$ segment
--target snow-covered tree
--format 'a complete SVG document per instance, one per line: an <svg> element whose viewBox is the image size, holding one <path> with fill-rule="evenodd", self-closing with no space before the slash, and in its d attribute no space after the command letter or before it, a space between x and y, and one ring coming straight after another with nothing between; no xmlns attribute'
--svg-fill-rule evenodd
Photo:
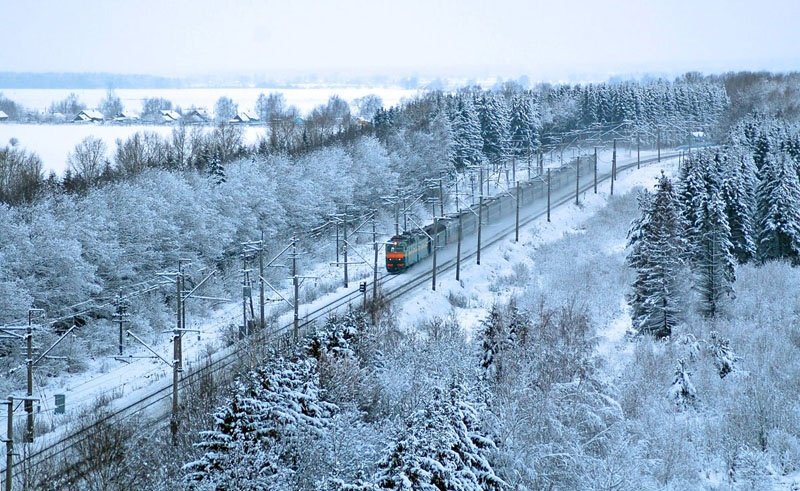
<svg viewBox="0 0 800 491"><path fill-rule="evenodd" d="M496 475L488 458L495 444L479 431L476 409L467 399L464 387L454 383L449 392L437 388L433 389L431 400L426 407L413 413L407 420L405 428L390 445L388 453L379 464L379 471L374 480L380 490L420 491L425 490L455 490L474 491L507 489L506 483Z"/></svg>
<svg viewBox="0 0 800 491"><path fill-rule="evenodd" d="M236 116L238 109L238 104L228 97L222 96L216 101L214 114L215 120L219 123L224 123L229 121Z"/></svg>
<svg viewBox="0 0 800 491"><path fill-rule="evenodd" d="M467 96L462 96L459 100L458 107L454 117L453 125L454 157L454 166L459 170L472 165L477 165L481 163L483 159L483 140L481 134L481 125L471 99Z"/></svg>
<svg viewBox="0 0 800 491"><path fill-rule="evenodd" d="M240 380L232 397L214 416L214 428L201 434L202 441L195 445L206 453L199 459L184 466L187 489L256 489L261 490L290 489L295 467L307 449L300 445L322 436L334 408L321 400L313 360L305 358L290 360L277 356L268 363L249 373L245 380Z"/></svg>
<svg viewBox="0 0 800 491"><path fill-rule="evenodd" d="M758 191L758 216L759 222L758 245L758 255L762 262L779 259L785 259L796 265L800 264L800 206L800 182L796 167L791 159L781 154L775 155L769 154L761 171L761 179Z"/></svg>
<svg viewBox="0 0 800 491"><path fill-rule="evenodd" d="M721 165L722 173L722 196L725 202L727 219L731 230L731 240L733 247L733 253L739 264L744 264L755 258L756 254L755 229L754 223L756 208L755 194L757 186L757 180L756 171L750 155L742 153L738 155L729 156L722 152L721 157L725 162Z"/></svg>
<svg viewBox="0 0 800 491"><path fill-rule="evenodd" d="M520 160L529 157L538 148L538 136L536 130L538 123L538 118L533 109L533 105L530 98L523 94L512 97L509 126L510 142L511 154Z"/></svg>
<svg viewBox="0 0 800 491"><path fill-rule="evenodd" d="M722 192L723 173L721 166L723 160L719 155L713 156L704 153L698 157L705 162L702 166L704 170L702 187L696 191L698 195L691 197L686 206L692 206L694 221L686 228L691 250L691 266L695 273L695 287L700 295L700 309L703 314L712 317L716 315L722 297L733 295L733 284L735 280L735 261L728 218Z"/></svg>
<svg viewBox="0 0 800 491"><path fill-rule="evenodd" d="M714 365L719 374L720 378L723 378L730 373L736 370L736 364L740 358L735 354L731 348L729 339L721 337L717 331L711 331L709 335L708 346L708 350L713 359Z"/></svg>
<svg viewBox="0 0 800 491"><path fill-rule="evenodd" d="M226 182L225 170L217 153L214 153L211 158L209 166L209 174L211 179L214 184L219 185Z"/></svg>
<svg viewBox="0 0 800 491"><path fill-rule="evenodd" d="M674 373L672 384L669 389L669 397L677 409L681 410L691 407L695 404L697 397L696 390L690 378L691 374L685 361L679 360Z"/></svg>
<svg viewBox="0 0 800 491"><path fill-rule="evenodd" d="M493 165L502 165L511 154L510 129L510 114L505 99L492 93L487 93L478 101L478 114L483 142L483 153Z"/></svg>
<svg viewBox="0 0 800 491"><path fill-rule="evenodd" d="M636 271L636 276L633 286L633 291L629 298L631 304L633 327L639 332L652 334L657 337L668 337L678 320L680 309L679 304L678 278L684 247L681 236L682 226L678 202L672 183L663 173L658 182L654 195L650 198L641 199L642 217L634 223L629 233L629 248L628 262Z"/></svg>

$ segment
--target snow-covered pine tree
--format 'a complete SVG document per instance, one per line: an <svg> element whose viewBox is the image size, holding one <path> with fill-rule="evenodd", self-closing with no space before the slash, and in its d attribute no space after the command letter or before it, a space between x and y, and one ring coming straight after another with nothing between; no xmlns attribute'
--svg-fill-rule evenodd
<svg viewBox="0 0 800 491"><path fill-rule="evenodd" d="M537 146L535 139L534 127L535 117L530 98L523 94L519 94L512 97L509 125L510 142L511 154L518 159L524 159L530 156L535 150Z"/></svg>
<svg viewBox="0 0 800 491"><path fill-rule="evenodd" d="M761 178L758 190L758 257L763 262L779 259L789 260L794 265L800 264L800 180L793 161L784 155L769 154L761 171Z"/></svg>
<svg viewBox="0 0 800 491"><path fill-rule="evenodd" d="M651 334L657 337L668 337L677 322L680 311L679 304L678 278L685 247L681 235L682 227L678 201L671 181L662 173L652 198L639 201L647 207L642 210L643 217L635 222L629 234L629 246L631 250L628 257L628 262L636 271L633 293L629 298L632 308L632 318L633 328L639 332Z"/></svg>
<svg viewBox="0 0 800 491"><path fill-rule="evenodd" d="M209 164L209 174L211 179L214 184L219 185L226 182L226 178L224 168L220 160L219 155L215 152L211 158Z"/></svg>
<svg viewBox="0 0 800 491"><path fill-rule="evenodd" d="M505 99L492 93L487 93L480 100L478 107L478 112L483 142L483 153L492 164L496 166L502 165L511 153L510 142L510 114Z"/></svg>
<svg viewBox="0 0 800 491"><path fill-rule="evenodd" d="M701 203L696 222L693 228L696 232L697 243L693 245L694 255L692 265L695 272L695 287L700 295L700 310L705 316L713 317L717 314L721 300L726 296L733 296L733 284L735 280L735 269L730 229L725 211L725 204L717 185L713 184L708 197Z"/></svg>
<svg viewBox="0 0 800 491"><path fill-rule="evenodd" d="M732 149L725 149L719 156L725 161L720 165L723 173L722 184L722 197L725 202L726 214L730 228L734 256L739 264L743 264L755 258L756 254L755 231L754 220L756 209L755 193L758 186L755 166L749 153L743 152L731 154Z"/></svg>
<svg viewBox="0 0 800 491"><path fill-rule="evenodd" d="M434 388L430 403L422 409L416 411L407 419L405 428L391 444L387 455L381 460L375 482L380 490L401 490L405 491L430 490L496 491L507 489L507 485L494 473L488 458L495 444L478 430L476 410L466 398L466 391L456 385L452 387L449 393L438 387Z"/></svg>
<svg viewBox="0 0 800 491"><path fill-rule="evenodd" d="M456 169L460 170L471 165L476 165L481 163L483 159L483 140L481 136L481 126L475 109L469 94L462 94L459 99L457 112L454 120L452 124L454 149L453 154L453 162Z"/></svg>
<svg viewBox="0 0 800 491"><path fill-rule="evenodd" d="M682 235L686 241L686 259L693 260L695 255L695 248L699 241L699 231L695 228L699 218L699 211L708 197L713 173L712 158L708 152L700 151L689 155L685 160L679 172L678 194L680 203L680 208L686 228L682 231Z"/></svg>
<svg viewBox="0 0 800 491"><path fill-rule="evenodd" d="M713 359L714 365L721 379L736 369L736 364L739 358L730 347L729 339L721 337L717 331L711 331L709 336L708 349Z"/></svg>
<svg viewBox="0 0 800 491"><path fill-rule="evenodd" d="M669 390L669 396L677 409L682 410L691 407L695 404L697 397L696 389L690 379L691 373L688 369L687 365L684 360L679 360L674 373L672 385Z"/></svg>
<svg viewBox="0 0 800 491"><path fill-rule="evenodd" d="M206 452L201 458L184 466L186 487L193 490L206 489L226 490L245 489L289 489L294 465L305 450L297 447L297 441L321 435L334 408L320 399L319 388L313 361L306 358L292 361L276 356L266 365L249 373L246 379L239 381L232 399L216 413L214 429L202 433L203 440L195 445Z"/></svg>

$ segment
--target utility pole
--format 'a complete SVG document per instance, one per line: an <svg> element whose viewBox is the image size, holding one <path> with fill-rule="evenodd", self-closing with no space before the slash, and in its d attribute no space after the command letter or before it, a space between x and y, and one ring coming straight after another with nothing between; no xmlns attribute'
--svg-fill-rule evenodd
<svg viewBox="0 0 800 491"><path fill-rule="evenodd" d="M438 180L439 193L440 211L440 216L444 216L444 204L443 183L443 179L440 175L440 177Z"/></svg>
<svg viewBox="0 0 800 491"><path fill-rule="evenodd" d="M260 245L258 250L259 264L259 287L260 285L259 303L260 307L259 311L260 319L259 317L260 330L265 330L265 291L264 268L264 260L263 256L264 248L264 233L262 229Z"/></svg>
<svg viewBox="0 0 800 491"><path fill-rule="evenodd" d="M613 139L612 167L610 183L610 195L613 196L614 192L614 184L616 172L616 139Z"/></svg>
<svg viewBox="0 0 800 491"><path fill-rule="evenodd" d="M431 237L433 258L432 261L432 290L435 291L436 289L436 283L437 261L437 248L438 228L438 219L434 214L433 221L433 236Z"/></svg>
<svg viewBox="0 0 800 491"><path fill-rule="evenodd" d="M638 130L636 135L637 139L637 170L640 169L640 136L638 132Z"/></svg>
<svg viewBox="0 0 800 491"><path fill-rule="evenodd" d="M116 311L113 317L113 321L119 324L119 333L118 346L119 356L123 356L124 340L123 336L124 332L124 324L129 321L125 320L129 315L127 311L127 303L123 300L121 291L119 292L116 301Z"/></svg>
<svg viewBox="0 0 800 491"><path fill-rule="evenodd" d="M548 224L551 220L550 218L551 202L551 171L549 167L547 170L547 220Z"/></svg>
<svg viewBox="0 0 800 491"><path fill-rule="evenodd" d="M12 491L13 471L13 458L14 454L13 431L13 404L14 400L12 396L9 396L4 404L7 405L7 434L5 442L6 444L6 459L5 482L5 491Z"/></svg>
<svg viewBox="0 0 800 491"><path fill-rule="evenodd" d="M406 198L405 195L402 199L403 205L403 214L404 220L403 224L404 226L403 231L408 230L407 221L407 211L406 202Z"/></svg>
<svg viewBox="0 0 800 491"><path fill-rule="evenodd" d="M374 310L376 304L377 296L378 272L378 258L379 252L377 240L376 221L376 215L377 211L373 209L372 226L372 230L374 250L373 284L372 294L373 310Z"/></svg>
<svg viewBox="0 0 800 491"><path fill-rule="evenodd" d="M456 273L456 280L459 281L460 279L460 271L461 253L462 231L462 213L458 213L458 227L457 231L458 235L457 250Z"/></svg>
<svg viewBox="0 0 800 491"><path fill-rule="evenodd" d="M539 149L538 156L538 173L540 177L544 172L543 167L543 153Z"/></svg>
<svg viewBox="0 0 800 491"><path fill-rule="evenodd" d="M520 204L520 186L518 181L516 182L515 215L515 242L519 242L519 226Z"/></svg>
<svg viewBox="0 0 800 491"><path fill-rule="evenodd" d="M344 285L346 289L349 283L348 278L348 252L347 229L347 205L344 206L343 227L343 242L344 240L343 249L344 271ZM293 236L292 242L295 243L295 239Z"/></svg>
<svg viewBox="0 0 800 491"><path fill-rule="evenodd" d="M581 162L580 155L577 159L576 168L576 184L575 203L577 207L579 204L579 190L580 168L580 160Z"/></svg>
<svg viewBox="0 0 800 491"><path fill-rule="evenodd" d="M662 128L658 127L657 132L657 162L661 163L661 129Z"/></svg>
<svg viewBox="0 0 800 491"><path fill-rule="evenodd" d="M248 299L251 294L251 287L249 274L250 270L247 267L246 257L243 254L242 284L242 314L243 318L242 329L240 339L251 334L250 332L247 315L247 307Z"/></svg>
<svg viewBox="0 0 800 491"><path fill-rule="evenodd" d="M170 427L173 447L178 445L177 439L179 427L179 396L178 387L180 379L180 360L182 356L180 342L181 334L180 327L175 327L173 334L173 363L172 361L173 373L172 402L172 413L170 421Z"/></svg>
<svg viewBox="0 0 800 491"><path fill-rule="evenodd" d="M33 400L33 367L34 363L33 354L33 337L32 326L34 314L45 312L41 309L29 309L28 314L28 324L26 330L26 356L27 380L26 397L24 401L24 406L27 418L26 425L26 429L24 437L24 442L28 443L32 443L34 439L34 423Z"/></svg>
<svg viewBox="0 0 800 491"><path fill-rule="evenodd" d="M297 273L297 244L296 237L292 236L292 251L291 255L292 263L292 277L294 294L293 309L293 335L296 342L299 338L299 279ZM346 247L347 244L345 240L345 278L347 270ZM345 279L345 286L347 286L347 280Z"/></svg>
<svg viewBox="0 0 800 491"><path fill-rule="evenodd" d="M597 194L597 173L598 165L597 152L597 148L595 145L594 150L594 160L593 164L594 170L594 194Z"/></svg>
<svg viewBox="0 0 800 491"><path fill-rule="evenodd" d="M512 159L512 182L516 183L516 156L513 156Z"/></svg>
<svg viewBox="0 0 800 491"><path fill-rule="evenodd" d="M482 193L479 197L478 227L477 238L477 249L476 264L480 265L481 245L482 221L483 197Z"/></svg>

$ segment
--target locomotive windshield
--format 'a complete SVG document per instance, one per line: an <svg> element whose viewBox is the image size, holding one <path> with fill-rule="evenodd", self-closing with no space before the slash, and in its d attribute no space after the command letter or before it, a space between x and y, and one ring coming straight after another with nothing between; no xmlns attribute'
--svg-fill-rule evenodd
<svg viewBox="0 0 800 491"><path fill-rule="evenodd" d="M399 243L388 243L386 247L386 251L389 252L403 252L404 250L403 244Z"/></svg>

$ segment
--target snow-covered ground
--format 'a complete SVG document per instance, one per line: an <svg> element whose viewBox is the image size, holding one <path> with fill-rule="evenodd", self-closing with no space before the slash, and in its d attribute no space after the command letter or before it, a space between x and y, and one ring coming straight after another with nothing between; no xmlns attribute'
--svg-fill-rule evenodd
<svg viewBox="0 0 800 491"><path fill-rule="evenodd" d="M191 106L204 107L211 111L219 98L223 96L230 98L237 104L240 110L253 110L259 94L282 93L288 105L296 106L302 114L306 114L319 105L327 103L329 97L335 94L349 103L358 98L373 94L380 97L386 107L394 106L403 99L414 97L419 91L394 87L304 86L296 88L195 88L173 89L115 89L115 93L120 99L125 109L140 113L144 99L150 98L164 98L171 101L173 105L187 109ZM0 89L1 94L28 109L45 112L51 103L65 99L70 93L75 93L81 101L89 107L97 107L107 94L105 89Z"/></svg>
<svg viewBox="0 0 800 491"><path fill-rule="evenodd" d="M118 139L124 141L137 132L145 131L154 132L165 138L170 138L173 127L166 125L127 125L80 123L52 124L0 124L0 146L5 146L11 138L16 139L19 147L37 154L42 160L44 172L47 174L52 171L61 176L67 170L67 160L69 153L73 151L76 145L90 135L105 141L107 148L106 158L113 161ZM245 126L244 131L244 141L247 145L256 143L265 130L264 126ZM205 131L212 131L209 126Z"/></svg>
<svg viewBox="0 0 800 491"><path fill-rule="evenodd" d="M609 182L599 185L597 196L590 191L582 194L580 207L571 203L552 210L550 224L543 216L521 229L519 243L513 243L513 234L499 245L482 249L481 266L471 261L462 261L461 282L456 282L452 271L439 274L436 291L431 291L429 283L419 288L396 304L397 320L401 328L410 330L435 317L445 318L452 314L457 316L461 325L474 333L494 302L505 302L515 291L511 288L497 288L495 279L512 274L516 263L528 261L530 249L557 240L566 233L580 228L583 222L605 205L609 192ZM41 401L40 417L56 426L90 405L99 397L113 398L117 407L136 400L157 381L163 386L171 381L171 368L162 360L151 358L134 358L124 362L108 358L89 359L87 372L46 377L37 372L36 395ZM190 367L223 348L227 328L241 322L241 305L237 302L222 307L207 318L201 319L189 317L186 328L201 330L200 334L188 333L184 335L183 346L185 365ZM619 173L614 193L623 194L636 186L651 186L662 169L670 173L675 167L676 159ZM600 329L600 353L611 358L617 353L629 321L620 302L620 315L616 321ZM365 264L352 267L349 288L338 287L311 303L302 305L300 311L301 318L318 306L358 288L358 280L371 277L371 265ZM326 264L318 264L313 271L303 272L318 284L338 285L341 281L341 270ZM168 360L171 355L170 333L146 338L154 349ZM485 227L484 244L497 231L513 224L514 214ZM53 404L55 394L65 394L68 410L65 416L55 415ZM462 295L468 299L467 308L454 308L447 297L451 295ZM129 339L125 353L146 356L151 354ZM598 157L600 173L610 168L610 154L602 153ZM461 253L466 254L475 249L474 236L464 238ZM455 243L439 254L442 262L455 255ZM371 257L370 245L362 245L361 256ZM417 271L431 266L425 261L413 267ZM288 323L291 317L284 314L278 325ZM620 237L620 242L612 247L624 247L624 237ZM621 162L632 160L620 156ZM381 251L380 265L384 262Z"/></svg>
<svg viewBox="0 0 800 491"><path fill-rule="evenodd" d="M283 93L287 105L297 107L302 114L307 114L315 107L326 104L330 96L337 95L350 104L355 114L354 100L372 94L381 98L385 107L396 105L402 100L414 97L419 91L399 88L373 87L306 87L289 89L251 88L142 89L120 89L115 91L125 109L137 113L141 111L143 101L148 98L158 97L170 100L174 105L187 109L192 106L204 107L212 111L218 99L223 96L231 98L241 110L253 111L259 94ZM16 138L20 146L39 155L43 162L45 173L53 171L60 175L66 170L67 155L87 136L94 136L102 139L108 147L108 157L112 160L116 147L116 139L125 140L137 131L152 131L166 137L170 135L172 127L164 125L128 125L71 123L61 124L18 124L8 122L0 124L0 146L6 145L11 138ZM106 96L106 89L0 89L0 94L29 109L45 111L51 103L62 100L73 92L89 107L97 107ZM265 131L262 126L245 127L245 143L253 145Z"/></svg>

